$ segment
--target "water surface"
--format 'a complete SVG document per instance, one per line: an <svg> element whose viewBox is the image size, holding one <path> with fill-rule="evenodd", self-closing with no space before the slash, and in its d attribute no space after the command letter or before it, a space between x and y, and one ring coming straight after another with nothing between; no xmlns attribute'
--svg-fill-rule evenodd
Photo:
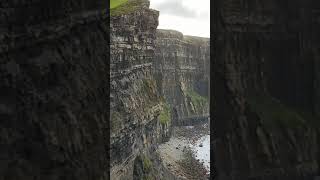
<svg viewBox="0 0 320 180"><path fill-rule="evenodd" d="M202 137L193 145L191 145L191 147L195 152L196 158L200 160L200 162L203 162L207 170L210 172L210 135L206 135ZM202 147L200 147L200 144L202 144Z"/></svg>

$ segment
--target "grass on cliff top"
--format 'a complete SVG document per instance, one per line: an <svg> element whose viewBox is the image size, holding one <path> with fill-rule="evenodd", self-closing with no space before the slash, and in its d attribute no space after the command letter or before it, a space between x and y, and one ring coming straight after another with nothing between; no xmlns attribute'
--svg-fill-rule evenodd
<svg viewBox="0 0 320 180"><path fill-rule="evenodd" d="M248 100L249 104L253 111L257 113L265 124L270 128L282 126L282 127L293 128L305 127L308 122L312 126L319 126L318 120L311 115L310 113L295 109L287 106L283 104L275 99L271 97L263 96L259 95L261 96L253 96L248 98Z"/></svg>
<svg viewBox="0 0 320 180"><path fill-rule="evenodd" d="M163 125L165 125L169 123L171 118L171 114L170 107L167 103L164 103L164 107L159 116L160 123Z"/></svg>
<svg viewBox="0 0 320 180"><path fill-rule="evenodd" d="M194 43L200 45L204 45L206 43L210 43L210 38L208 37L200 37L185 35L183 39L187 42L192 43Z"/></svg>
<svg viewBox="0 0 320 180"><path fill-rule="evenodd" d="M113 16L118 16L131 13L137 10L146 0L113 0L110 2L110 15ZM112 2L113 1L113 4Z"/></svg>
<svg viewBox="0 0 320 180"><path fill-rule="evenodd" d="M120 6L120 5L125 3L129 1L127 0L110 0L110 9L116 8L116 7Z"/></svg>

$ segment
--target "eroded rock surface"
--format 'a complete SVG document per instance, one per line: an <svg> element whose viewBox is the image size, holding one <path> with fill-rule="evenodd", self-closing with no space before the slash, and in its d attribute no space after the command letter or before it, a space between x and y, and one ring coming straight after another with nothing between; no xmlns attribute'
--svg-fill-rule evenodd
<svg viewBox="0 0 320 180"><path fill-rule="evenodd" d="M173 121L173 124L183 124L183 120L189 117L194 117L208 115L209 113L209 79L210 73L210 45L209 38L205 38L189 36L184 36L181 32L170 30L157 30L156 49L156 57L153 66L153 72L156 79L159 91L171 108Z"/></svg>
<svg viewBox="0 0 320 180"><path fill-rule="evenodd" d="M135 10L129 13L122 12L122 14L113 13L116 14L111 17L111 41L110 45L111 55L111 69L110 73L111 81L111 92L110 96L111 100L111 147L110 151L111 159L111 179L148 179L174 179L162 166L155 151L159 142L168 135L169 124L161 124L158 117L163 108L163 101L160 97L156 87L156 83L151 72L155 48L156 30L158 23L159 12L149 8L149 1L143 1Z"/></svg>
<svg viewBox="0 0 320 180"><path fill-rule="evenodd" d="M213 95L214 133L214 145L215 165L217 169L218 179L224 180L233 179L300 179L311 179L319 173L319 75L319 33L319 14L320 4L316 1L277 1L273 0L267 1L217 0L214 5L215 39L214 59L212 73Z"/></svg>
<svg viewBox="0 0 320 180"><path fill-rule="evenodd" d="M108 127L108 109L109 104L107 100L109 95L107 87L108 79L108 60L109 52L106 47L109 36L106 12L106 2L95 0L84 0L80 1L70 0L56 1L37 0L33 1L0 1L0 60L1 64L0 76L1 80L0 87L1 92L0 99L0 179L11 180L27 180L42 179L59 180L63 179L78 180L98 179L103 180L109 179L107 149L109 142Z"/></svg>

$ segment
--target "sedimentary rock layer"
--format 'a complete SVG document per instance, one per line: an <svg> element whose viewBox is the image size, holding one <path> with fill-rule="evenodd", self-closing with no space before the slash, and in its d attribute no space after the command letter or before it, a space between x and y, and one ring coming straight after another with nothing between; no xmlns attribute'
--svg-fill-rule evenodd
<svg viewBox="0 0 320 180"><path fill-rule="evenodd" d="M209 70L210 64L209 38L205 38L189 36L185 36L180 32L172 30L157 30L156 49L156 57L153 64L153 73L157 81L159 91L171 108L173 121L177 124L181 124L184 118L208 115L209 107L208 99L209 95L209 78L210 74Z"/></svg>
<svg viewBox="0 0 320 180"><path fill-rule="evenodd" d="M108 98L109 94L107 89L108 77L107 70L109 65L107 60L109 53L107 47L109 35L106 11L106 2L95 0L84 0L80 1L70 0L56 1L37 0L33 1L1 1L0 18L0 74L1 80L0 87L1 91L0 100L0 179L49 179L53 180L70 179L82 180L95 179L109 179L108 167L107 150L109 140L108 129Z"/></svg>
<svg viewBox="0 0 320 180"><path fill-rule="evenodd" d="M110 31L111 40L110 44L111 56L111 68L110 75L111 95L110 93L111 103L111 147L110 151L111 159L111 179L134 179L149 178L153 179L161 177L166 179L168 175L162 167L160 161L154 153L158 144L163 137L167 136L168 130L167 131L168 124L160 123L158 117L163 108L163 103L157 91L155 81L151 72L152 64L154 59L155 43L159 12L149 8L149 1L142 1L139 3L135 3L131 8L131 2L125 5L127 9L123 11L120 9L115 9L111 16ZM134 11L126 11L134 7Z"/></svg>
<svg viewBox="0 0 320 180"><path fill-rule="evenodd" d="M224 180L231 179L312 179L319 171L319 71L319 34L319 14L320 4L315 1L262 1L216 0L214 4L214 28L215 40L214 59L212 68L213 100L213 112L215 121L211 123L214 128L214 146L215 162L213 162L217 169L218 179Z"/></svg>

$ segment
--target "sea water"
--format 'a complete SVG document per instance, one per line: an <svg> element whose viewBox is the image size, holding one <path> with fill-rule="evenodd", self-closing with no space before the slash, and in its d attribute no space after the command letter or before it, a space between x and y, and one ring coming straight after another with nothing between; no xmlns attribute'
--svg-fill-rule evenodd
<svg viewBox="0 0 320 180"><path fill-rule="evenodd" d="M204 165L209 172L210 172L210 135L206 135L202 137L193 145L191 147L195 152L196 158L200 160L199 161L204 163ZM202 144L202 147L200 147L200 144Z"/></svg>

